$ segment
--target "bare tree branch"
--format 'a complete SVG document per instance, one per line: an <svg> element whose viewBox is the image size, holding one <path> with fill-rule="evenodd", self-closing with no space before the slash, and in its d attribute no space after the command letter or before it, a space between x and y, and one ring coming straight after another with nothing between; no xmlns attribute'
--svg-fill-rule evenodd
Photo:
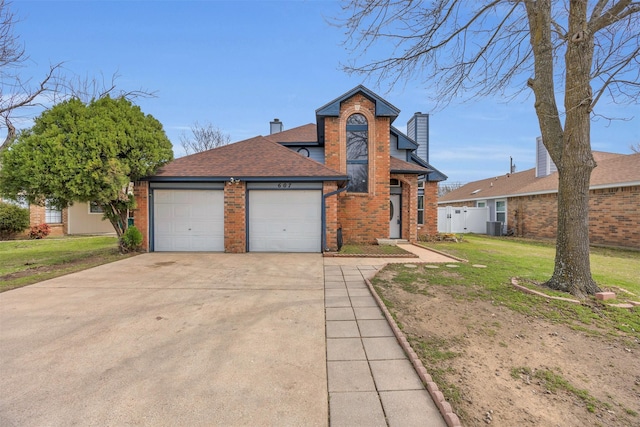
<svg viewBox="0 0 640 427"><path fill-rule="evenodd" d="M116 82L120 75L116 72L111 75L110 79L105 79L104 75L97 77L81 77L70 73L64 74L64 63L60 62L49 66L48 72L36 83L22 76L22 67L29 58L14 31L17 19L10 9L10 4L4 0L0 0L0 119L0 127L6 126L7 134L0 147L0 152L8 147L17 135L15 120L18 116L18 112L29 107L48 108L58 102L75 97L88 104L91 100L109 96L116 98L122 97L131 100L138 98L146 98L156 96L155 92L143 89L133 90L122 90L117 88Z"/></svg>
<svg viewBox="0 0 640 427"><path fill-rule="evenodd" d="M210 123L204 126L200 126L196 121L191 127L191 136L187 136L184 131L180 137L181 144L186 154L197 153L229 144L230 140L230 135L223 133L219 128L214 126Z"/></svg>

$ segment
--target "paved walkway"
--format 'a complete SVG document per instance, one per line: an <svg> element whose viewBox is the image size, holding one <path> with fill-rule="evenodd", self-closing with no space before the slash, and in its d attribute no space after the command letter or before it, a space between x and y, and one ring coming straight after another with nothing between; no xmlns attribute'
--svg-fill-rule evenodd
<svg viewBox="0 0 640 427"><path fill-rule="evenodd" d="M450 258L410 245L402 245L406 249L417 254L421 258L325 258L324 268L328 390L329 394L329 414L331 427L350 426L400 426L404 427L417 426L447 426L436 405L403 350L365 282L376 273L378 269L390 262L453 262Z"/></svg>

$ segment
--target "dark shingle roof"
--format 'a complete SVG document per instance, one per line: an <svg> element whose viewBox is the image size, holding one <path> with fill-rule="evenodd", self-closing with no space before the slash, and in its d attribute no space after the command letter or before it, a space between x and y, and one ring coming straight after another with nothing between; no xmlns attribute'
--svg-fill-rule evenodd
<svg viewBox="0 0 640 427"><path fill-rule="evenodd" d="M162 167L152 178L198 178L227 179L231 177L240 179L253 178L312 178L320 180L341 180L346 179L346 175L325 166L313 160L303 156L273 141L261 136L253 138L199 153L179 158Z"/></svg>
<svg viewBox="0 0 640 427"><path fill-rule="evenodd" d="M390 172L393 173L423 174L431 173L431 170L423 167L416 164L407 162L394 157L390 157Z"/></svg>

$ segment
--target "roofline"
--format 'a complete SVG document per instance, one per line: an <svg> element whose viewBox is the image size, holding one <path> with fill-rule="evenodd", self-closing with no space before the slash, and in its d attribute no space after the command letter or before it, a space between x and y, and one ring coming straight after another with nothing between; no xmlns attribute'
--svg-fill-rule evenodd
<svg viewBox="0 0 640 427"><path fill-rule="evenodd" d="M390 128L390 133L395 134L399 139L399 143L401 138L403 138L407 140L412 146L412 148L403 148L401 149L408 150L416 150L419 146L420 145L404 133L395 127L395 126L391 125Z"/></svg>
<svg viewBox="0 0 640 427"><path fill-rule="evenodd" d="M286 147L291 146L320 146L319 142L315 141L311 141L287 142L279 142L275 141L279 144Z"/></svg>
<svg viewBox="0 0 640 427"><path fill-rule="evenodd" d="M381 116L392 117L392 122L400 114L400 110L392 104L387 101L374 92L362 85L359 85L348 91L322 106L316 110L316 116L339 116L339 104L343 101L353 96L359 92L362 92L366 97L371 98L375 101L376 107L375 116Z"/></svg>
<svg viewBox="0 0 640 427"><path fill-rule="evenodd" d="M469 201L479 201L493 199L511 198L549 194L559 193L557 189L554 190L543 190L534 192L518 193L485 197L467 198L454 200L438 201L437 204L453 203L457 203ZM604 184L590 186L588 190L595 190L611 188L622 187L640 186L640 181L630 181L632 182Z"/></svg>
<svg viewBox="0 0 640 427"><path fill-rule="evenodd" d="M333 181L343 181L349 178L345 175L341 175L339 176L298 177L288 177L284 176L278 177L266 177L244 176L235 176L213 177L215 176L204 177L200 176L196 177L188 176L164 176L160 177L156 176L142 178L140 181L159 182L226 182L232 179L241 181L264 182L275 182L279 181L302 182Z"/></svg>
<svg viewBox="0 0 640 427"><path fill-rule="evenodd" d="M427 175L433 171L430 170L425 171L421 171L406 169L407 170L400 169L390 169L390 173L403 174L410 174L423 175Z"/></svg>
<svg viewBox="0 0 640 427"><path fill-rule="evenodd" d="M430 172L426 175L430 175L434 173L440 175L444 178L440 180L434 180L430 182L440 182L444 181L448 179L448 176L443 173L439 170L428 163L423 159L417 155L418 154L412 152L411 154L410 152L410 158L418 164L430 170Z"/></svg>

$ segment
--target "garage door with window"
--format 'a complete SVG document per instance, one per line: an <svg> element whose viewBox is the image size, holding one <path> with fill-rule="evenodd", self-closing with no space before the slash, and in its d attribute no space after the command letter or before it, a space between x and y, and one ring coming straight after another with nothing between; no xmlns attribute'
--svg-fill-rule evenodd
<svg viewBox="0 0 640 427"><path fill-rule="evenodd" d="M224 251L224 197L223 190L155 189L153 193L153 251Z"/></svg>
<svg viewBox="0 0 640 427"><path fill-rule="evenodd" d="M321 252L321 235L322 219L321 210L322 192L317 190L294 189L290 188L284 189L271 190L267 189L250 189L248 199L248 229L249 251L256 252Z"/></svg>

